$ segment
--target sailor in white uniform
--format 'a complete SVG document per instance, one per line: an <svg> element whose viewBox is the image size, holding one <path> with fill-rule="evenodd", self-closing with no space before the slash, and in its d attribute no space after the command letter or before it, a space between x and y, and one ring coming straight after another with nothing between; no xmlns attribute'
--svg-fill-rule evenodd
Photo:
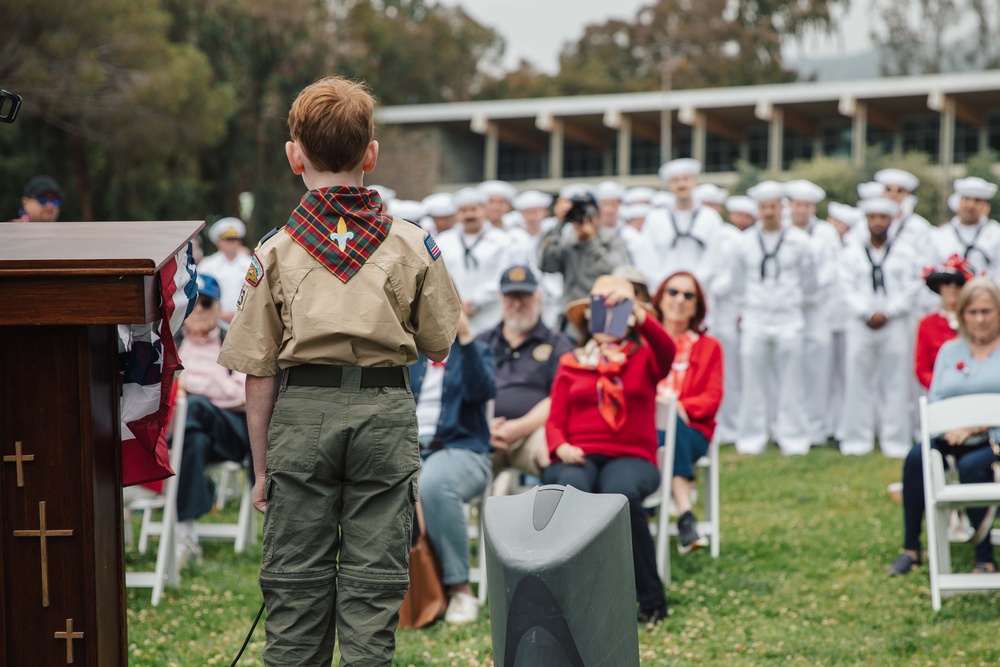
<svg viewBox="0 0 1000 667"><path fill-rule="evenodd" d="M791 224L810 235L815 258L818 290L805 304L803 402L810 441L815 446L823 446L835 432L828 430L833 347L832 330L842 243L839 235L833 225L816 217L817 206L827 195L822 188L808 180L796 180L785 183Z"/></svg>
<svg viewBox="0 0 1000 667"><path fill-rule="evenodd" d="M543 298L543 320L548 327L555 327L562 311L561 302L563 287L563 274L540 272L537 261L538 253L543 237L556 223L555 219L548 216L554 199L551 195L535 190L527 190L514 197L514 208L521 216L521 225L508 230L511 240L510 258L513 265L529 266L534 276L538 276Z"/></svg>
<svg viewBox="0 0 1000 667"><path fill-rule="evenodd" d="M978 272L988 274L996 283L1000 278L1000 223L989 218L990 202L997 192L997 185L976 176L954 180L954 190L959 196L958 212L952 219L935 230L932 241L933 251L933 265L940 265L953 254L968 260Z"/></svg>
<svg viewBox="0 0 1000 667"><path fill-rule="evenodd" d="M721 217L711 208L696 205L693 195L701 169L701 163L696 160L685 158L670 161L661 167L659 173L676 199L672 207L654 208L647 217L643 230L644 237L654 252L655 260L651 266L638 266L650 279L650 290L655 291L667 276L677 271L689 270L710 293L713 267L712 261L717 254L709 251L717 240L716 234L723 224Z"/></svg>
<svg viewBox="0 0 1000 667"><path fill-rule="evenodd" d="M220 305L221 309L221 319L227 322L231 321L236 312L239 298L245 277L251 261L251 255L244 245L244 239L246 235L246 227L243 221L234 217L225 217L214 223L209 230L209 237L213 244L218 248L217 252L202 259L198 266L199 273L212 276L219 284L221 291Z"/></svg>
<svg viewBox="0 0 1000 667"><path fill-rule="evenodd" d="M711 332L720 342L723 349L723 380L724 384L723 399L716 418L716 435L719 442L732 443L736 441L738 430L738 415L740 402L741 380L739 348L742 299L735 288L731 270L727 289L716 295ZM727 198L725 205L728 223L720 229L722 254L730 265L734 254L738 252L740 240L744 231L752 227L758 216L757 202L749 197L741 195Z"/></svg>
<svg viewBox="0 0 1000 667"><path fill-rule="evenodd" d="M501 310L497 288L502 272L512 265L510 258L510 239L508 234L488 223L485 217L486 198L481 190L474 188L464 188L456 193L454 198L460 224L436 237L438 247L454 282L474 335L493 327L500 321Z"/></svg>
<svg viewBox="0 0 1000 667"><path fill-rule="evenodd" d="M421 226L435 236L451 229L456 223L457 208L454 203L453 194L445 192L440 192L429 195L422 200L426 215L420 222Z"/></svg>
<svg viewBox="0 0 1000 667"><path fill-rule="evenodd" d="M914 212L916 198L913 193L919 185L919 180L913 173L893 168L877 171L874 180L884 186L883 196L899 204L899 211L893 220L889 230L889 237L894 244L905 243L915 250L917 262L924 262L930 251L930 237L933 227L925 218ZM933 300L936 307L937 300Z"/></svg>
<svg viewBox="0 0 1000 667"><path fill-rule="evenodd" d="M484 211L488 223L499 229L504 230L509 226L509 215L512 211L514 198L517 194L517 188L506 181L491 180L480 183L479 188L485 197Z"/></svg>
<svg viewBox="0 0 1000 667"><path fill-rule="evenodd" d="M769 440L768 425L769 407L775 410L774 437L784 455L805 455L811 447L801 403L804 306L815 295L817 288L816 270L811 240L807 234L782 220L782 200L785 195L784 185L766 180L747 191L757 201L760 219L756 225L741 235L738 251L733 258L734 285L743 298L740 350L742 381L736 450L744 454L761 454Z"/></svg>
<svg viewBox="0 0 1000 667"><path fill-rule="evenodd" d="M904 242L890 240L889 229L898 212L898 203L886 198L872 198L861 202L860 207L868 217L869 241L851 241L844 250L841 278L849 315L846 333L847 353L846 395L842 414L840 451L846 455L861 455L871 452L874 447L876 412L881 422L877 430L882 454L895 458L905 457L912 447L911 388L913 373L913 346L909 315L920 287L913 248Z"/></svg>

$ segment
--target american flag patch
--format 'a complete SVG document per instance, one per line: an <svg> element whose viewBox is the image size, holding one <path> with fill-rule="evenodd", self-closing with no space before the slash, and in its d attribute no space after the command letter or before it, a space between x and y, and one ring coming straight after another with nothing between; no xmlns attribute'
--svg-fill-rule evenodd
<svg viewBox="0 0 1000 667"><path fill-rule="evenodd" d="M438 246L432 236L429 233L425 236L424 243L430 254L433 259L436 260L441 256L441 252Z"/></svg>

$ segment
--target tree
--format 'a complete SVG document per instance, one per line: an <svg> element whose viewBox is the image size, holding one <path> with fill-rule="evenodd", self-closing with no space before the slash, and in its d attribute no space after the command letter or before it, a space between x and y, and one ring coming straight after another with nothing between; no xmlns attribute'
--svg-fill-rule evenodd
<svg viewBox="0 0 1000 667"><path fill-rule="evenodd" d="M60 156L65 162L56 173L71 174L80 218L125 217L117 206L108 206L110 190L117 190L139 206L130 211L138 217L157 213L144 196L149 186L169 179L182 184L195 175L187 152L216 142L232 109L233 90L215 83L207 59L193 47L171 43L166 36L170 18L160 10L156 0L92 0L85 3L41 0L5 6L3 29L0 35L0 80L24 96L23 125L4 149L33 154L40 145L51 153L22 161L26 164L58 164Z"/></svg>
<svg viewBox="0 0 1000 667"><path fill-rule="evenodd" d="M918 0L914 2L902 3L891 0L878 0L873 7L882 23L870 33L880 53L880 67L883 75L908 75L947 72L965 69L990 69L1000 67L1000 5L994 0Z"/></svg>
<svg viewBox="0 0 1000 667"><path fill-rule="evenodd" d="M491 74L499 71L504 44L499 34L475 21L462 8L430 4L422 0L342 0L342 20L338 22L338 60L342 73L368 81L383 104L408 104L470 100L488 80Z"/></svg>

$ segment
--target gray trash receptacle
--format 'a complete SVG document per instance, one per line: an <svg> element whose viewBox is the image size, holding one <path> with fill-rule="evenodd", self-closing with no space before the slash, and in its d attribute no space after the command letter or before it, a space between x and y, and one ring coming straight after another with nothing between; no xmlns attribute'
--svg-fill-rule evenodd
<svg viewBox="0 0 1000 667"><path fill-rule="evenodd" d="M516 496L487 497L484 512L487 575L494 658L496 667L635 667L639 662L635 588L628 503L624 496L616 494L589 494L570 487L547 485Z"/></svg>

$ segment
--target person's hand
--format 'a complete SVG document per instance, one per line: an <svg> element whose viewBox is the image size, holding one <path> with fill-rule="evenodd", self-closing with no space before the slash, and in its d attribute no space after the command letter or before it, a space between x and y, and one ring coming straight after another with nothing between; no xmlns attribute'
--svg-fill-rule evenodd
<svg viewBox="0 0 1000 667"><path fill-rule="evenodd" d="M255 482L253 490L253 505L260 513L266 513L267 501L265 494L266 478L265 474L255 474Z"/></svg>
<svg viewBox="0 0 1000 667"><path fill-rule="evenodd" d="M517 420L505 420L493 430L493 437L500 440L505 444L505 448L512 444L523 437L519 424Z"/></svg>
<svg viewBox="0 0 1000 667"><path fill-rule="evenodd" d="M680 401L677 401L677 415L682 421L686 425L690 425L690 420L688 415L683 405Z"/></svg>
<svg viewBox="0 0 1000 667"><path fill-rule="evenodd" d="M584 451L580 448L567 443L563 443L556 448L555 453L558 458L564 463L572 465L583 465L585 461L585 456Z"/></svg>
<svg viewBox="0 0 1000 667"><path fill-rule="evenodd" d="M462 311L467 317L471 317L475 315L477 311L477 309L473 302L468 300L462 300Z"/></svg>
<svg viewBox="0 0 1000 667"><path fill-rule="evenodd" d="M867 319L866 323L868 327L874 330L882 329L888 322L888 318L886 314L882 312L876 312Z"/></svg>
<svg viewBox="0 0 1000 667"><path fill-rule="evenodd" d="M458 340L461 345L466 345L472 341L473 337L468 318L464 310L460 315L458 323L457 336Z"/></svg>
<svg viewBox="0 0 1000 667"><path fill-rule="evenodd" d="M954 446L960 446L970 437L981 433L987 430L984 426L977 428L970 428L958 429L944 433L943 437L948 444Z"/></svg>
<svg viewBox="0 0 1000 667"><path fill-rule="evenodd" d="M557 198L553 206L553 215L561 222L565 220L565 216L572 207L572 200L562 197Z"/></svg>

